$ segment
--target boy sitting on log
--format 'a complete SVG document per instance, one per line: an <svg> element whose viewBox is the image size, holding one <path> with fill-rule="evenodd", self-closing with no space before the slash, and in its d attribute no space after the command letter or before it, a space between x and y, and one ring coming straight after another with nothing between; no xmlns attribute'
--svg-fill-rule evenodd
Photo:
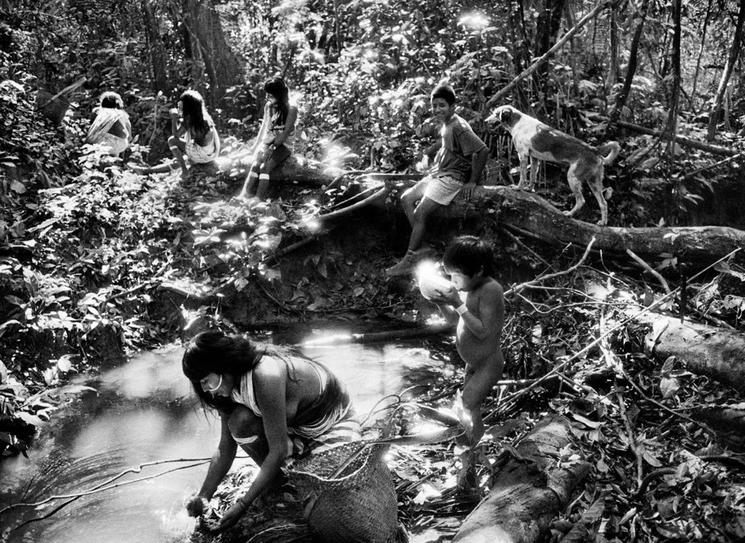
<svg viewBox="0 0 745 543"><path fill-rule="evenodd" d="M429 151L436 152L433 165L428 174L414 186L405 191L401 197L401 202L412 229L406 254L400 262L385 270L388 276L404 275L408 273L424 251L419 249L425 233L427 219L435 210L450 203L462 189L468 198L480 177L488 156L488 148L474 132L466 120L455 113L456 96L451 86L442 84L435 88L431 94L431 104L433 115L441 124L440 139Z"/></svg>

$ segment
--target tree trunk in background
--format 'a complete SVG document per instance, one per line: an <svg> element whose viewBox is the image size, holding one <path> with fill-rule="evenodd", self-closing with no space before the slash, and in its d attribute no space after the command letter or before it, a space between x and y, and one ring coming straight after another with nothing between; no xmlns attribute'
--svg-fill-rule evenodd
<svg viewBox="0 0 745 543"><path fill-rule="evenodd" d="M636 70L638 57L638 51L646 18L649 0L644 0L638 12L640 20L636 22L636 26L629 53L629 62L622 89L617 97L615 107L610 114L611 124L614 124L620 116L627 100Z"/></svg>
<svg viewBox="0 0 745 543"><path fill-rule="evenodd" d="M191 37L195 57L200 57L203 62L210 84L209 90L206 94L209 103L213 107L229 87L238 81L240 73L240 67L236 57L228 45L224 36L218 14L211 0L184 0L183 21Z"/></svg>
<svg viewBox="0 0 745 543"><path fill-rule="evenodd" d="M724 96L733 70L738 58L742 36L743 24L745 20L745 0L741 0L740 3L736 25L731 47L728 57L715 97L710 113L707 135L707 139L710 141L714 139L717 124L721 113Z"/></svg>
<svg viewBox="0 0 745 543"><path fill-rule="evenodd" d="M712 5L713 0L709 0L703 25L701 35L701 42L697 58L695 71L694 72L691 96L691 105L695 112L696 109L695 104L696 99L697 85L701 62L705 44L709 21L710 21Z"/></svg>
<svg viewBox="0 0 745 543"><path fill-rule="evenodd" d="M609 29L610 33L609 40L610 45L609 60L609 66L607 80L608 93L612 92L614 86L618 80L618 33L617 10L616 4L612 4L609 9Z"/></svg>
<svg viewBox="0 0 745 543"><path fill-rule="evenodd" d="M516 74L520 74L529 63L530 59L529 41L526 33L524 21L524 14L522 6L522 2L510 0L508 5L510 25L513 47L512 52L513 66ZM515 95L514 104L520 104L521 107L527 104L529 100L523 99L522 86L518 86L515 91Z"/></svg>
<svg viewBox="0 0 745 543"><path fill-rule="evenodd" d="M534 57L540 57L549 50L555 41L559 31L566 0L544 0L544 4L543 8L539 13L536 29L536 33L534 53ZM548 63L538 68L537 74L540 82L539 87L543 89L545 86L545 81L548 71Z"/></svg>
<svg viewBox="0 0 745 543"><path fill-rule="evenodd" d="M165 49L158 30L158 22L155 16L150 0L142 0L141 5L144 22L148 48L151 64L154 90L165 92L168 88L168 81L166 67L166 56Z"/></svg>
<svg viewBox="0 0 745 543"><path fill-rule="evenodd" d="M668 152L671 157L674 156L675 143L674 140L677 130L677 117L679 100L681 83L680 68L681 24L681 0L673 0L672 5L672 12L674 31L673 35L671 60L673 77L672 82L672 86L669 90L670 94L669 112L665 130L665 133L668 138Z"/></svg>

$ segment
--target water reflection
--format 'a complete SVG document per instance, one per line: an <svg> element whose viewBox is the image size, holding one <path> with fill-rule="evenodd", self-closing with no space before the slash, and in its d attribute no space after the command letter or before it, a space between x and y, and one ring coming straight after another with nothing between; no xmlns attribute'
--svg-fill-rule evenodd
<svg viewBox="0 0 745 543"><path fill-rule="evenodd" d="M157 460L210 458L219 439L219 421L215 416L205 413L194 398L190 385L181 372L181 348L173 347L161 351L140 354L123 367L106 372L97 381L84 383L96 389L86 393L68 408L58 411L26 458L9 459L0 464L0 509L11 503L42 501L54 495L78 493L101 485L129 468ZM191 463L174 462L142 468L141 473L130 473L109 484L118 486L77 499L53 514L67 500L56 500L35 508L15 509L0 516L0 529L11 543L37 541L64 543L122 542L155 543L187 541L195 522L185 514L183 503L201 485L207 465L172 472L148 480L127 484L121 483L158 474ZM382 397L398 392L414 383L426 383L442 375L443 365L420 340L407 343L363 345L359 344L315 346L303 348L304 352L325 364L347 384L360 415L364 417ZM9 528L48 514L52 516L8 533Z"/></svg>

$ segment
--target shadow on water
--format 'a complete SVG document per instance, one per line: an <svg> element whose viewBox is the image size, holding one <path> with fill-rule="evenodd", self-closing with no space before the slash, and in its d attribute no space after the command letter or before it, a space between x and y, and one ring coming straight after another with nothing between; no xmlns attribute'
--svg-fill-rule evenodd
<svg viewBox="0 0 745 543"><path fill-rule="evenodd" d="M93 388L54 415L26 457L7 459L0 466L0 510L12 503L38 503L52 496L77 494L101 485L126 470L154 461L210 458L219 440L219 419L203 411L181 371L181 347L171 347L160 351L140 354L125 365L105 373L95 380L79 382ZM188 541L195 521L187 516L182 504L201 485L207 465L161 473L196 463L179 461L145 466L137 473L128 473L110 484L119 485L72 500L53 500L40 506L15 508L0 514L0 541L73 543L112 542L158 543ZM455 367L443 363L452 347L448 342L419 340L391 343L319 345L300 348L304 353L324 363L345 382L353 397L358 412L363 419L382 398L417 384L424 386L438 379L455 378ZM339 331L304 328L272 334L264 339L277 343L301 343L307 337L320 338Z"/></svg>

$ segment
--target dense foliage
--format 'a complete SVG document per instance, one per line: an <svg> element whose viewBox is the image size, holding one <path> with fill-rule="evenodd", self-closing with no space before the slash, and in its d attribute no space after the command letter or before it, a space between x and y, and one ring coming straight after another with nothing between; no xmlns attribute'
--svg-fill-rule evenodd
<svg viewBox="0 0 745 543"><path fill-rule="evenodd" d="M423 320L429 314L407 282L386 282L379 271L391 251L382 243L360 243L338 231L332 242L312 244L330 233L311 229L308 221L329 201L316 191L295 188L273 204L248 208L230 197L238 193L243 166L217 177L198 175L183 183L174 175L141 177L127 168L126 161L155 163L167 155L168 111L182 90L193 87L205 93L229 155L237 155L256 133L264 98L261 83L276 72L288 79L300 111L294 151L298 156L351 170L411 171L428 139L429 90L445 78L459 91L459 111L490 146L492 179L507 184L514 178L515 158L509 138L484 126L493 97L596 6L596 2L562 1L474 3L455 0L414 3L401 0L337 2L323 0L249 1L0 0L0 333L0 454L21 453L57 403L43 393L73 375L122 361L128 350L148 347L207 325L251 327L298 319L388 317L409 321ZM678 90L681 96L672 129L686 138L705 141L710 113L718 120L714 151L738 149L745 117L739 57L719 112L715 98L725 64L740 45L735 29L743 4L726 0L685 2L680 21L675 21L675 2L613 2L500 102L509 102L592 144L614 138L623 141L623 162L605 171L618 196L610 203L617 226L711 223L741 226L738 154L722 160L664 134ZM622 393L651 405L653 396L676 412L721 395L707 380L656 367L632 350L619 364L606 344L597 356L614 370L596 377L613 403L583 389L551 401L543 388L531 396L532 408L564 413L585 429L577 432L587 455L595 459L597 493L589 487L555 526L555 538L601 495L614 495L607 532L624 541L632 537L724 540L742 536L741 499L715 489L730 473L690 457L709 446L705 432L670 415L621 412ZM542 295L521 295L508 326L509 378L534 378L546 372L549 364L592 339L604 305L577 293L585 277L573 278ZM92 107L104 90L118 90L133 121L135 145L122 161L82 145ZM710 320L742 329L741 270L733 265L696 289L691 305ZM627 490L636 467L629 457L628 439L619 437L627 418L637 425L642 460L654 471L669 462L675 473L650 472L665 482L651 490L652 507ZM525 276L543 268L544 258L518 240L500 235L490 216L483 230L501 243L500 256ZM433 475L408 465L398 476L409 521L431 523L414 480ZM642 298L651 288L611 275L606 281L615 294L624 288ZM551 166L542 173L541 187L555 189L554 200L569 197ZM655 268L678 279L682 274L673 255L660 255ZM313 248L278 265L277 254L297 241ZM659 135L642 135L607 120L616 113L618 121L649 127ZM580 363L577 380L592 387L591 369ZM674 50L676 22L684 28L679 52ZM639 46L632 60L633 38L643 23ZM432 394L448 393L449 383L436 383ZM621 370L634 374L635 388ZM448 494L439 506L453 505Z"/></svg>

